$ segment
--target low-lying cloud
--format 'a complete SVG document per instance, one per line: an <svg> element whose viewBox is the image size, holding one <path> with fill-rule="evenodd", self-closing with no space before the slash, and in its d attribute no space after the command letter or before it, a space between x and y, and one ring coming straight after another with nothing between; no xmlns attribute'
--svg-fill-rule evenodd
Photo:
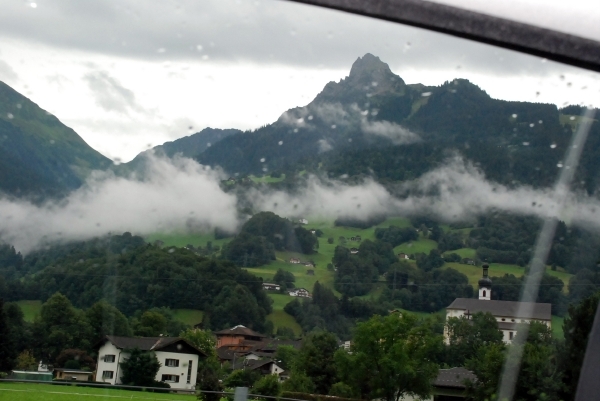
<svg viewBox="0 0 600 401"><path fill-rule="evenodd" d="M389 139L394 145L400 145L414 143L420 141L421 139L418 135L403 127L394 123L387 121L378 121L370 122L366 120L362 122L362 131L367 134L375 135Z"/></svg>
<svg viewBox="0 0 600 401"><path fill-rule="evenodd" d="M217 170L206 168L189 159L179 158L172 160L150 156L144 176L124 178L105 173L97 173L89 179L86 185L61 202L49 202L41 206L23 201L0 199L0 239L13 245L20 251L26 253L53 241L83 240L109 233L121 233L127 231L140 235L174 231L208 232L216 227L234 231L240 227L241 222L237 211L239 199L234 194L223 192L219 182L226 177ZM302 188L294 193L279 191L251 190L244 195L245 201L249 201L255 210L269 210L285 217L325 218L350 217L363 220L381 214L407 216L427 213L444 221L466 220L494 210L541 217L556 217L569 224L600 232L600 201L589 196L570 194L565 208L557 202L552 189L536 189L526 186L511 188L488 181L480 170L458 157L415 180L399 184L397 190L405 196L396 197L386 188L372 179L367 179L360 184L352 185L339 180L329 180L312 176L307 179Z"/></svg>

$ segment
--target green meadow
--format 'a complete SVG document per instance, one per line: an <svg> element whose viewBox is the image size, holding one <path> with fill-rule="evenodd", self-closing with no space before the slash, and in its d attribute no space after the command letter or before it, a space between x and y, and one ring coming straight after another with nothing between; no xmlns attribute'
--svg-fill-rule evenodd
<svg viewBox="0 0 600 401"><path fill-rule="evenodd" d="M35 318L39 314L41 310L42 302L38 300L22 300L16 302L21 309L24 315L24 320L28 322L33 322Z"/></svg>
<svg viewBox="0 0 600 401"><path fill-rule="evenodd" d="M115 389L108 387L79 387L68 385L38 384L36 383L18 383L0 382L0 401L49 401L116 400L124 399L131 400L149 400L156 401L163 400L167 401L174 400L185 400L189 401L197 399L193 394L182 394L156 393Z"/></svg>

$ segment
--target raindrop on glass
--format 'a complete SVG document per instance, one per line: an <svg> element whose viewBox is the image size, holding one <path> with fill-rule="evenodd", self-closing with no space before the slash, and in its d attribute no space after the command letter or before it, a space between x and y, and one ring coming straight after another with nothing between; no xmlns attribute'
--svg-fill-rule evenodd
<svg viewBox="0 0 600 401"><path fill-rule="evenodd" d="M549 146L553 149L557 147L557 144L556 143L553 143Z"/></svg>
<svg viewBox="0 0 600 401"><path fill-rule="evenodd" d="M529 146L530 143L528 142L523 142L524 147L525 146Z"/></svg>
<svg viewBox="0 0 600 401"><path fill-rule="evenodd" d="M379 84L375 81L374 81L370 84L374 87L375 87Z"/></svg>
<svg viewBox="0 0 600 401"><path fill-rule="evenodd" d="M310 114L307 118L308 120L312 120L313 118L312 114L311 116Z"/></svg>
<svg viewBox="0 0 600 401"><path fill-rule="evenodd" d="M563 166L563 165L560 161L557 165L558 168L562 168Z"/></svg>
<svg viewBox="0 0 600 401"><path fill-rule="evenodd" d="M259 162L264 163L266 159L264 157L259 160L261 161Z"/></svg>
<svg viewBox="0 0 600 401"><path fill-rule="evenodd" d="M576 120L575 119L574 115L573 117L572 115L569 119L572 121Z"/></svg>
<svg viewBox="0 0 600 401"><path fill-rule="evenodd" d="M543 122L543 120L539 120L538 123L538 124L542 124Z"/></svg>
<svg viewBox="0 0 600 401"><path fill-rule="evenodd" d="M512 118L516 119L517 118L517 114L512 114Z"/></svg>
<svg viewBox="0 0 600 401"><path fill-rule="evenodd" d="M13 119L14 115L11 113L7 113L7 118L9 119Z"/></svg>
<svg viewBox="0 0 600 401"><path fill-rule="evenodd" d="M279 141L278 144L279 145L281 146L283 143L283 141Z"/></svg>
<svg viewBox="0 0 600 401"><path fill-rule="evenodd" d="M429 92L424 92L420 95L423 97L427 97L431 95L433 93Z"/></svg>
<svg viewBox="0 0 600 401"><path fill-rule="evenodd" d="M22 105L19 103L17 103L16 106L19 110L20 109L22 108Z"/></svg>
<svg viewBox="0 0 600 401"><path fill-rule="evenodd" d="M206 60L205 61L209 59L209 56L207 55L203 55L202 58L202 60Z"/></svg>
<svg viewBox="0 0 600 401"><path fill-rule="evenodd" d="M338 127L334 124L332 125L331 126L332 129L336 129Z"/></svg>
<svg viewBox="0 0 600 401"><path fill-rule="evenodd" d="M203 50L203 46L201 45L197 45L196 48L197 51L201 51Z"/></svg>
<svg viewBox="0 0 600 401"><path fill-rule="evenodd" d="M529 125L530 127L534 127L536 125L534 123L530 123Z"/></svg>
<svg viewBox="0 0 600 401"><path fill-rule="evenodd" d="M32 2L28 5L30 5L30 7L35 9L36 7L37 9L37 4L38 3Z"/></svg>
<svg viewBox="0 0 600 401"><path fill-rule="evenodd" d="M175 252L175 248L171 248L167 251L170 253L174 253Z"/></svg>

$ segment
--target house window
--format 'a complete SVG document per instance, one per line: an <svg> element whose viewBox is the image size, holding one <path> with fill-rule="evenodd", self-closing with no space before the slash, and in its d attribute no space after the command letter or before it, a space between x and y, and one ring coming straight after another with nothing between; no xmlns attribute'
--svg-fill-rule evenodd
<svg viewBox="0 0 600 401"><path fill-rule="evenodd" d="M192 367L193 362L191 359L188 364L187 379L187 384L189 384L191 383Z"/></svg>
<svg viewBox="0 0 600 401"><path fill-rule="evenodd" d="M103 371L102 374L102 378L105 379L112 379L114 376L114 371Z"/></svg>
<svg viewBox="0 0 600 401"><path fill-rule="evenodd" d="M503 318L500 320L504 322L505 320L505 318Z"/></svg>
<svg viewBox="0 0 600 401"><path fill-rule="evenodd" d="M104 358L104 362L109 363L114 363L115 361L115 355L105 355Z"/></svg>
<svg viewBox="0 0 600 401"><path fill-rule="evenodd" d="M172 383L178 383L179 381L179 376L177 375L173 375L163 374L162 377L161 381L163 382Z"/></svg>
<svg viewBox="0 0 600 401"><path fill-rule="evenodd" d="M170 367L178 367L179 365L179 360L177 359L166 359L165 364L165 366Z"/></svg>
<svg viewBox="0 0 600 401"><path fill-rule="evenodd" d="M509 339L512 340L513 340L514 332L509 332Z"/></svg>

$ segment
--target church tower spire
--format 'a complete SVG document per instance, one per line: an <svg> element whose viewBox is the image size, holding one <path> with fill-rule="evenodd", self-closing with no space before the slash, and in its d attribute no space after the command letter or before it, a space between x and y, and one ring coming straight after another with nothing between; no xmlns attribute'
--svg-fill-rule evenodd
<svg viewBox="0 0 600 401"><path fill-rule="evenodd" d="M488 272L489 266L487 263L482 266L483 270L483 277L478 281L479 287L479 300L491 300L491 296L492 282L488 276Z"/></svg>

